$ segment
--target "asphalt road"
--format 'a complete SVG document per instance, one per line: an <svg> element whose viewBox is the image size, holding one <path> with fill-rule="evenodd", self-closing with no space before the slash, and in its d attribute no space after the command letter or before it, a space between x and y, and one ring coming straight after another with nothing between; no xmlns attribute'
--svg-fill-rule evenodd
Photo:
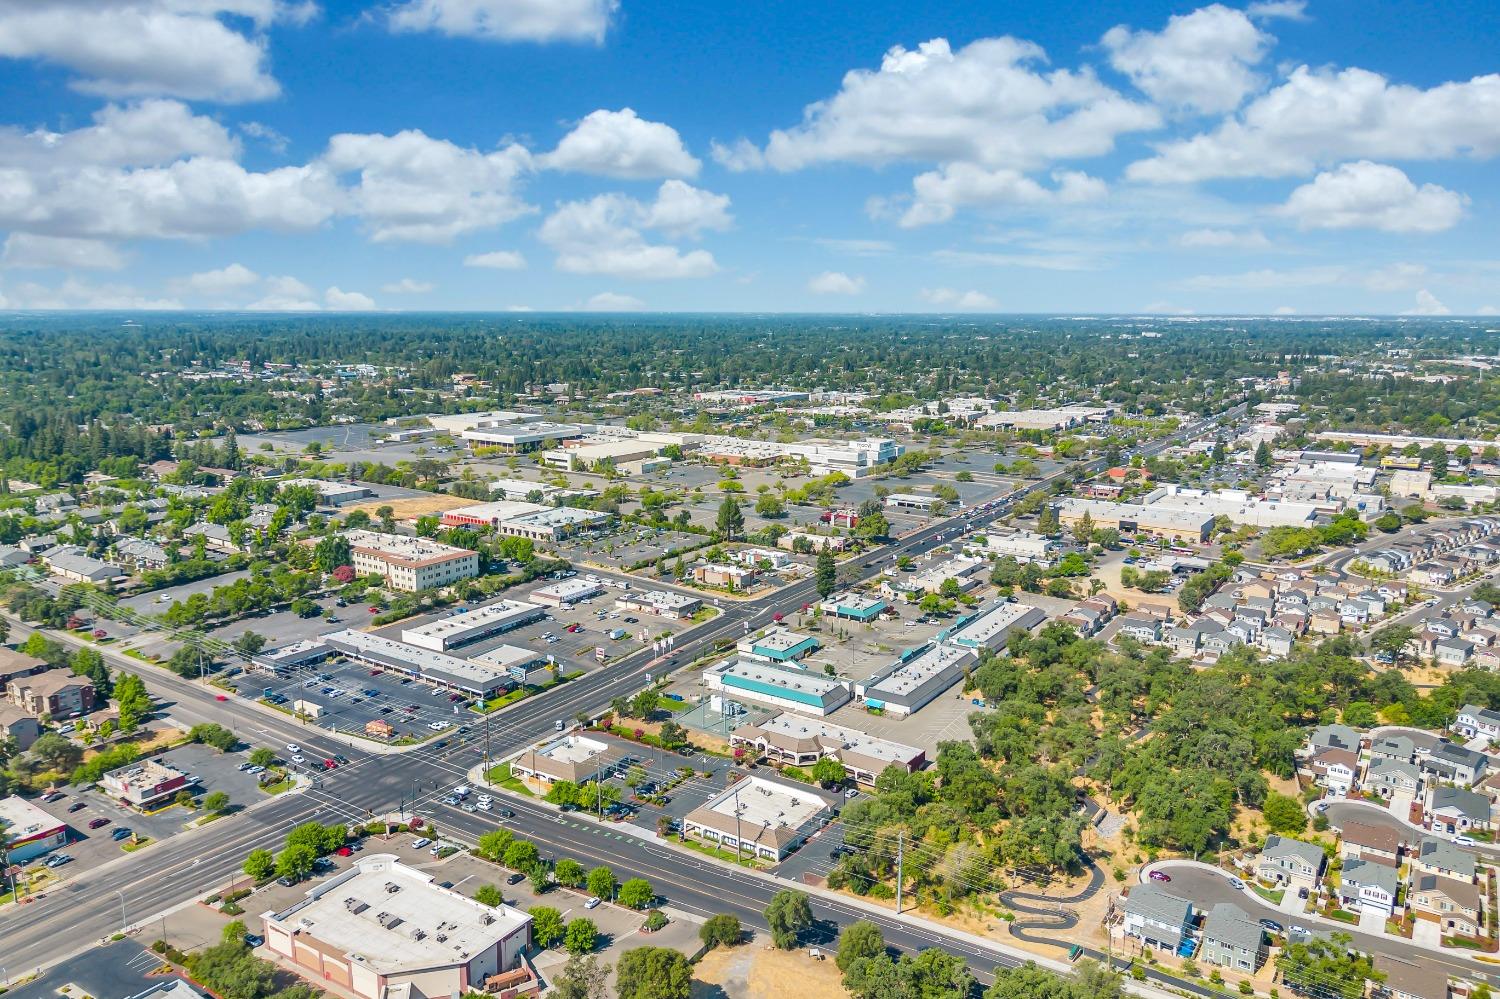
<svg viewBox="0 0 1500 999"><path fill-rule="evenodd" d="M492 826L491 819L431 804L486 755L498 759L554 731L556 721L598 709L642 687L647 671L675 668L712 649L715 642L764 625L777 610L789 611L818 599L814 581L808 580L752 601L725 601L720 616L682 633L664 665L644 650L540 697L518 703L443 750L430 745L400 755L378 755L348 747L311 727L228 700L216 701L210 689L131 660L104 646L100 650L118 666L146 674L149 687L175 719L223 723L248 741L276 746L293 742L322 757L344 752L352 764L322 776L318 787L281 797L95 870L82 870L29 904L0 910L8 966L39 967L92 945L97 940L232 879L250 849L278 847L288 828L303 820L352 821L417 803L426 815L438 810L439 826L471 839ZM750 925L763 926L763 907L782 885L626 835L617 838L566 822L533 805L516 806L515 830L560 854L600 862L647 877L672 904L708 913L732 911ZM965 958L981 974L1019 959L890 915L870 915L864 909L820 899L813 904L816 916L838 924L869 917L880 923L890 944L910 950L938 946ZM982 527L1009 512L1016 502L1072 474L1071 470L1051 475L1003 498L989 513L937 522L877 550L843 584L876 576L879 565L902 555L921 555L962 531ZM1137 453L1154 455L1209 428L1218 416L1192 422L1170 437L1139 448ZM1104 468L1100 458L1081 467L1090 475Z"/></svg>

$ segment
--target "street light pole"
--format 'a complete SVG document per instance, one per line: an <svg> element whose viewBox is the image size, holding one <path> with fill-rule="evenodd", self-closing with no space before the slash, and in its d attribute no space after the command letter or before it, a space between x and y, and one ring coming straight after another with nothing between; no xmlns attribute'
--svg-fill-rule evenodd
<svg viewBox="0 0 1500 999"><path fill-rule="evenodd" d="M125 905L125 896L121 890L115 890L113 893L117 895L120 901L121 923L121 933L125 932L127 925Z"/></svg>

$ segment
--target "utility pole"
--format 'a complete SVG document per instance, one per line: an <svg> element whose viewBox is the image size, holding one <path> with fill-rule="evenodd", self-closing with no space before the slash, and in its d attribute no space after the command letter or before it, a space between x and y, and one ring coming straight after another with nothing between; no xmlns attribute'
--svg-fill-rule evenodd
<svg viewBox="0 0 1500 999"><path fill-rule="evenodd" d="M898 833L898 850L896 880L896 914L899 915L902 911L902 903L904 852L904 830Z"/></svg>
<svg viewBox="0 0 1500 999"><path fill-rule="evenodd" d="M736 825L736 862L738 866L742 861L743 848L741 836L741 819L739 803L740 788L737 784L734 797Z"/></svg>
<svg viewBox="0 0 1500 999"><path fill-rule="evenodd" d="M484 761L483 776L486 786L490 786L490 780L489 775L491 767L490 744L490 713L488 705L485 701L484 722Z"/></svg>

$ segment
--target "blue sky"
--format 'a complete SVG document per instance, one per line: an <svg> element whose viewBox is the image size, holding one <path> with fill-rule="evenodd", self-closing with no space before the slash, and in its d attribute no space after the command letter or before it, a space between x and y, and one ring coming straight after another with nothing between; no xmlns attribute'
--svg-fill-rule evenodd
<svg viewBox="0 0 1500 999"><path fill-rule="evenodd" d="M1476 314L1500 308L1496 157L1500 150L1500 4L1450 1L1263 0L1245 5L1096 2L781 2L681 4L640 0L32 0L0 4L0 305L10 308L432 309Z"/></svg>

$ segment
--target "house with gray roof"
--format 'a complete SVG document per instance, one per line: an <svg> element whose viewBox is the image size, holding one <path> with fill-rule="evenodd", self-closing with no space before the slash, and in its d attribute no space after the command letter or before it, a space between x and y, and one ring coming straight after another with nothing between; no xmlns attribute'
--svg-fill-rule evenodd
<svg viewBox="0 0 1500 999"><path fill-rule="evenodd" d="M1385 735L1374 739L1370 746L1370 755L1373 760L1386 759L1409 763L1414 761L1416 754L1416 747L1414 742L1409 738L1403 735Z"/></svg>
<svg viewBox="0 0 1500 999"><path fill-rule="evenodd" d="M1467 704L1460 709L1452 728L1468 738L1483 736L1493 740L1500 740L1500 712L1471 704Z"/></svg>
<svg viewBox="0 0 1500 999"><path fill-rule="evenodd" d="M1488 758L1485 754L1468 749L1445 740L1438 743L1421 762L1421 768L1424 773L1436 780L1468 788L1482 777L1488 764Z"/></svg>
<svg viewBox="0 0 1500 999"><path fill-rule="evenodd" d="M1121 903L1123 933L1140 941L1143 947L1176 952L1194 919L1192 903L1172 895L1151 882L1135 886Z"/></svg>
<svg viewBox="0 0 1500 999"><path fill-rule="evenodd" d="M1431 790L1429 803L1424 815L1424 824L1433 831L1454 834L1464 833L1471 829L1487 829L1490 824L1490 802L1488 798L1471 790L1449 786L1438 786Z"/></svg>
<svg viewBox="0 0 1500 999"><path fill-rule="evenodd" d="M1284 658L1290 655L1294 647L1295 637L1291 631L1283 627L1277 625L1266 628L1257 638L1257 645L1269 655Z"/></svg>
<svg viewBox="0 0 1500 999"><path fill-rule="evenodd" d="M1316 888L1324 868L1325 852L1317 845L1274 834L1267 837L1265 844L1257 860L1256 872L1258 877L1274 884L1296 889L1307 888L1310 892Z"/></svg>
<svg viewBox="0 0 1500 999"><path fill-rule="evenodd" d="M1265 958L1264 931L1257 921L1250 918L1234 903L1221 902L1208 909L1203 925L1200 957L1203 961L1249 974L1254 972Z"/></svg>
<svg viewBox="0 0 1500 999"><path fill-rule="evenodd" d="M1340 905L1347 910L1379 912L1387 917L1391 915L1401 881L1398 869L1381 864L1363 860L1348 860L1344 866L1338 890Z"/></svg>
<svg viewBox="0 0 1500 999"><path fill-rule="evenodd" d="M1368 789L1374 791L1383 798L1389 800L1395 797L1415 798L1419 794L1422 784L1421 772L1415 764L1400 760L1381 757L1374 759L1369 765L1364 785Z"/></svg>
<svg viewBox="0 0 1500 999"><path fill-rule="evenodd" d="M1326 748L1337 748L1357 752L1361 744L1361 735L1356 729L1340 724L1328 724L1316 727L1309 737L1309 745L1314 751Z"/></svg>
<svg viewBox="0 0 1500 999"><path fill-rule="evenodd" d="M1418 871L1440 875L1444 877L1473 883L1477 869L1475 854L1445 839L1425 835L1416 850L1412 852L1410 859Z"/></svg>

